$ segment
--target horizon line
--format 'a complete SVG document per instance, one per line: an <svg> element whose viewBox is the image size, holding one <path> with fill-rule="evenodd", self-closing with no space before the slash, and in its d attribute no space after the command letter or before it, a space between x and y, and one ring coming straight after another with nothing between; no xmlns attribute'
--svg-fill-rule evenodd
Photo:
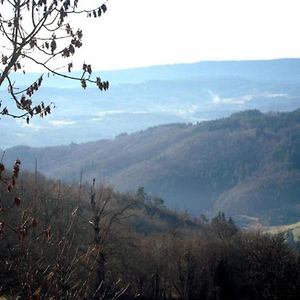
<svg viewBox="0 0 300 300"><path fill-rule="evenodd" d="M125 71L129 70L153 68L158 67L172 66L183 65L189 65L203 63L211 63L234 62L252 62L269 61L292 60L300 60L300 57L282 57L278 58L273 58L251 59L215 59L199 60L188 62L184 62L164 63L160 63L147 65L140 65L124 67L97 69L93 70L93 73L98 72L108 72ZM27 72L24 74L20 71L18 71L13 74L20 74L24 75L29 74L39 74L44 73L46 74L51 72L43 71L39 71ZM79 72L83 71L80 69L73 69L71 73ZM67 73L68 75L68 71L63 71L65 72L61 72L62 74Z"/></svg>

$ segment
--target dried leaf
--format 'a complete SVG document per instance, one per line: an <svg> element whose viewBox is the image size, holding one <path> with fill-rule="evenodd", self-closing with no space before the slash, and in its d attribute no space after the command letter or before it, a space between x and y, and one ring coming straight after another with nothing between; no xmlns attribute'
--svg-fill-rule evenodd
<svg viewBox="0 0 300 300"><path fill-rule="evenodd" d="M81 79L81 85L83 89L86 89L87 86L86 81L85 79Z"/></svg>
<svg viewBox="0 0 300 300"><path fill-rule="evenodd" d="M71 70L73 66L72 62L71 64L70 62L68 65L68 72L71 72Z"/></svg>
<svg viewBox="0 0 300 300"><path fill-rule="evenodd" d="M6 55L2 55L2 64L5 65L8 63L8 57Z"/></svg>
<svg viewBox="0 0 300 300"><path fill-rule="evenodd" d="M88 65L87 66L87 71L91 76L92 72L92 69L90 64Z"/></svg>
<svg viewBox="0 0 300 300"><path fill-rule="evenodd" d="M50 45L52 54L53 54L57 47L56 42L53 38Z"/></svg>
<svg viewBox="0 0 300 300"><path fill-rule="evenodd" d="M105 4L104 3L101 7L101 8L104 14L107 10L107 8Z"/></svg>

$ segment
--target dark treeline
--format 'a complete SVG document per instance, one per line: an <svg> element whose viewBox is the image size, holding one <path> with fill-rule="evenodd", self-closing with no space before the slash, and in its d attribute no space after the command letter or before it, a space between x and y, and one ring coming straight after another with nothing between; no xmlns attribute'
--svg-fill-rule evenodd
<svg viewBox="0 0 300 300"><path fill-rule="evenodd" d="M10 299L76 299L232 299L300 299L300 262L298 250L289 247L283 235L271 235L261 232L248 231L239 229L232 220L221 213L209 221L204 216L193 218L185 213L174 213L165 208L161 199L147 196L142 188L131 194L121 194L108 187L84 184L73 186L46 179L38 174L34 175L23 173L11 187L9 178L1 184L0 197L0 295Z"/></svg>

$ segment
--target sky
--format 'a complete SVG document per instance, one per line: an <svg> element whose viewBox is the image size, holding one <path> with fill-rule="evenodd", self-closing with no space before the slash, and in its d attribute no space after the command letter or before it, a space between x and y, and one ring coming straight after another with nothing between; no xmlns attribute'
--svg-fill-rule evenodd
<svg viewBox="0 0 300 300"><path fill-rule="evenodd" d="M72 22L82 28L84 35L84 45L74 61L91 63L94 69L102 70L119 69L155 65L193 62L207 60L233 60L266 59L300 57L300 20L299 16L300 6L300 0L157 0L109 0L107 4L108 10L101 18L80 18ZM90 0L83 2L92 7L96 0Z"/></svg>

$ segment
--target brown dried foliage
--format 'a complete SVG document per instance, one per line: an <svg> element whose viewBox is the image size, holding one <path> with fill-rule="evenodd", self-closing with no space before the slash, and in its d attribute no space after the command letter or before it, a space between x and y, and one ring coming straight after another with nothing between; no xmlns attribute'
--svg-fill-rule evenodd
<svg viewBox="0 0 300 300"><path fill-rule="evenodd" d="M46 105L42 102L37 105L33 104L33 96L41 87L43 80L43 74L34 82L28 85L27 89L21 90L15 84L11 78L11 72L21 71L25 75L26 73L24 61L30 62L40 66L49 74L79 81L83 89L87 88L87 83L95 84L102 92L108 90L108 82L102 82L97 78L92 78L92 65L83 63L83 71L82 75L78 77L69 75L60 71L63 68L57 68L57 63L54 59L60 57L63 59L69 60L75 55L77 49L82 47L82 41L83 33L80 28L76 29L70 25L70 19L73 14L83 14L89 17L94 16L96 19L106 12L107 8L106 4L100 1L97 7L86 9L80 9L78 5L84 2L77 0L45 1L24 0L16 1L4 0L0 2L0 11L6 12L0 15L0 31L3 47L0 53L3 70L0 74L0 85L7 83L10 96L15 103L16 111L10 112L7 106L0 102L0 115L16 118L25 118L28 124L33 116L37 115L44 117L51 113L52 102ZM69 74L73 67L73 62L69 61L66 65Z"/></svg>

